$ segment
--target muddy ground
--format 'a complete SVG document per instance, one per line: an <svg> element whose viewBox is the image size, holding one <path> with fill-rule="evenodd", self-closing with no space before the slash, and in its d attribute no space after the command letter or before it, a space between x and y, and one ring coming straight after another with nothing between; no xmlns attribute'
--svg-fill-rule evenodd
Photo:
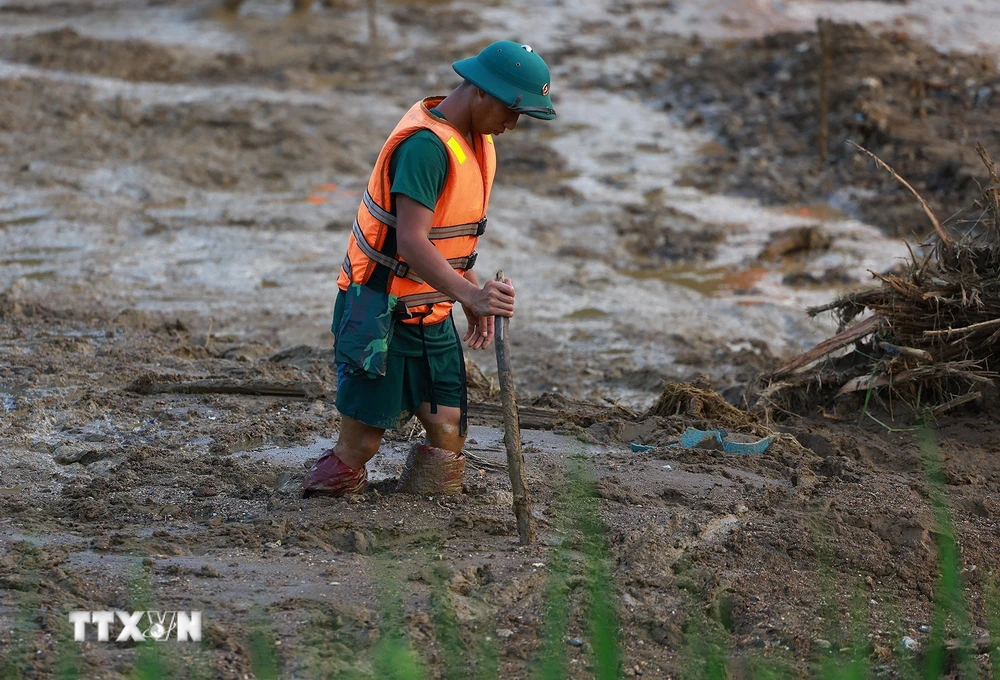
<svg viewBox="0 0 1000 680"><path fill-rule="evenodd" d="M932 228L911 194L887 173L877 170L850 142L863 146L886 161L919 192L933 198L933 211L967 231L978 214L970 206L985 173L973 147L978 142L991 149L1000 147L1000 132L992 121L1000 84L1000 74L992 54L948 55L902 31L873 32L858 24L833 24L829 30L829 100L827 162L818 160L822 47L815 31L781 33L727 45L694 44L665 63L669 77L648 84L669 110L681 111L691 125L709 125L719 142L705 149L707 160L690 168L684 180L704 190L744 193L767 203L825 203L879 226L896 236L925 235Z"/></svg>
<svg viewBox="0 0 1000 680"><path fill-rule="evenodd" d="M857 643L880 675L892 676L927 646L937 574L937 525L918 440L904 416L889 429L857 414L805 414L770 425L787 434L755 457L670 447L684 428L712 426L697 414L648 415L665 380L698 381L736 401L753 377L830 331L831 322L808 323L802 308L866 281L865 269L888 270L907 248L885 234L907 233L920 214L839 143L866 125L874 148L912 178L936 210L972 199L965 140L989 140L997 55L941 55L928 43L938 19L861 28L840 28L874 71L849 70L839 51L831 118L831 165L816 172L810 154L816 35L747 36L755 21L804 32L812 20L765 20L774 9L716 2L699 17L726 40L698 39L690 3L572 4L379 3L374 44L365 3L327 3L302 20L286 18L286 2L248 2L240 19L223 21L195 2L0 3L0 245L0 664L8 677L53 677L68 666L90 677L131 677L142 650L130 645L70 642L69 610L154 608L204 611L206 645L161 647L160 661L178 677L249 677L262 639L272 637L282 674L288 677L374 676L378 645L397 620L436 678L453 664L441 603L454 612L465 648L495 644L500 677L529 677L539 657L564 649L569 677L593 677L594 647L587 621L587 541L572 524L566 490L577 466L594 477L626 674L658 678L697 673L704 638L723 639L734 676L773 662L800 676ZM335 439L338 422L327 332L336 268L367 172L388 129L415 98L454 86L448 63L490 41L499 30L532 41L552 64L558 124L524 123L498 140L501 168L482 260L515 276L520 306L513 336L529 478L542 536L536 546L518 547L495 407L491 353L479 353L465 494L456 498L420 498L391 492L416 427L387 435L366 495L342 500L302 499L297 488L308 463ZM995 577L1000 486L996 408L982 405L936 424L976 637L986 632L987 586ZM553 586L566 573L570 623L555 639L545 624ZM808 248L778 248L796 228ZM795 11L824 11L824 3L802 2ZM881 85L858 90L865 76Z"/></svg>

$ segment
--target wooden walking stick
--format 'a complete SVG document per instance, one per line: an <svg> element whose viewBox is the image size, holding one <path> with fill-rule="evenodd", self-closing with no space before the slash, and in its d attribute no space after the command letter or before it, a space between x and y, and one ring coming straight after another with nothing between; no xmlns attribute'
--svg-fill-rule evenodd
<svg viewBox="0 0 1000 680"><path fill-rule="evenodd" d="M507 455L508 468L513 494L513 510L516 518L521 544L526 546L536 539L531 503L528 492L524 468L524 460L520 433L518 412L515 399L514 383L510 362L508 317L496 316L496 351L504 427L504 439ZM496 273L496 281L504 282L503 270Z"/></svg>

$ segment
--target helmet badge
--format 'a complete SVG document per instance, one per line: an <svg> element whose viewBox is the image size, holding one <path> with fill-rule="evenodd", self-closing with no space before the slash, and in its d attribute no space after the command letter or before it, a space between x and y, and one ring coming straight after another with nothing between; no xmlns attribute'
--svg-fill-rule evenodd
<svg viewBox="0 0 1000 680"><path fill-rule="evenodd" d="M523 44L522 43L521 48L528 52L533 52L533 50L529 45Z"/></svg>
<svg viewBox="0 0 1000 680"><path fill-rule="evenodd" d="M542 87L541 90L541 94L544 96L548 94L549 90L549 83L545 83Z"/></svg>

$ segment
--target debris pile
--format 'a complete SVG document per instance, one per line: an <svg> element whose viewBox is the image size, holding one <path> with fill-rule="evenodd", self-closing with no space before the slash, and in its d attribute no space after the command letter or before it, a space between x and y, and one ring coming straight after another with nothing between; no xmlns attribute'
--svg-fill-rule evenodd
<svg viewBox="0 0 1000 680"><path fill-rule="evenodd" d="M916 191L901 179L895 177L917 197L936 229L936 241L927 244L924 256L914 255L899 274L873 275L882 282L878 288L842 296L831 303L808 310L811 316L831 310L840 323L840 332L766 376L755 400L757 409L798 412L834 406L838 399L854 395L853 407L867 408L875 400L892 413L894 404L901 403L920 414L937 415L992 393L1000 370L1000 177L984 146L976 148L990 175L980 199L963 214L971 216L961 237L951 237ZM892 170L876 157L876 162L895 176ZM839 351L854 345L847 353Z"/></svg>
<svg viewBox="0 0 1000 680"><path fill-rule="evenodd" d="M739 430L761 436L768 436L772 432L758 423L757 417L730 404L710 386L707 380L697 379L691 383L666 382L657 401L645 415L666 417L679 416L704 421L713 425L735 430Z"/></svg>

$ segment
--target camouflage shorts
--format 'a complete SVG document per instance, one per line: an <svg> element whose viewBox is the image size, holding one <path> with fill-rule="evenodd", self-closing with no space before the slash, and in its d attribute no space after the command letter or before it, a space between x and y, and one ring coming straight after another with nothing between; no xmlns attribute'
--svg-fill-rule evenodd
<svg viewBox="0 0 1000 680"><path fill-rule="evenodd" d="M342 365L347 373L371 378L385 376L389 345L392 339L394 323L394 311L398 301L397 296L378 292L352 282L345 292L343 310L335 320L331 329L337 338L335 356L338 366Z"/></svg>

